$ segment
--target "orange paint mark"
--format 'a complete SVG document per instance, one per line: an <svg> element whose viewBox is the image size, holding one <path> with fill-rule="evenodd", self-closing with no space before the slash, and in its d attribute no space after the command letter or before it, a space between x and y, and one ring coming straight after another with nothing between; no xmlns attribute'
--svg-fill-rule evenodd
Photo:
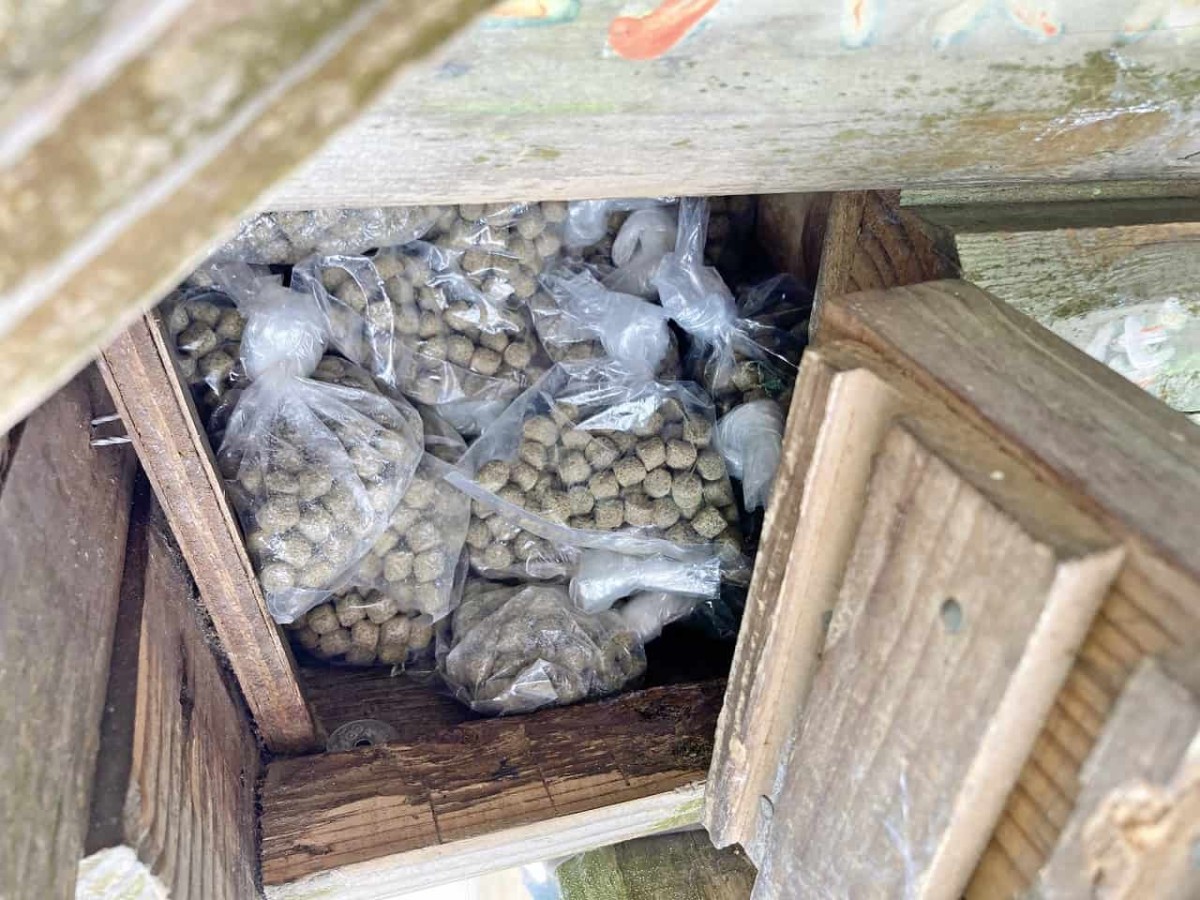
<svg viewBox="0 0 1200 900"><path fill-rule="evenodd" d="M716 6L719 0L665 0L652 12L642 17L620 16L611 22L608 34L608 41L613 50L623 58L633 60L647 60L659 57L674 47Z"/></svg>
<svg viewBox="0 0 1200 900"><path fill-rule="evenodd" d="M851 13L854 25L854 29L857 31L861 30L863 26L865 0L856 0L852 7Z"/></svg>
<svg viewBox="0 0 1200 900"><path fill-rule="evenodd" d="M1046 38L1058 37L1061 32L1061 25L1053 19L1046 10L1035 10L1021 4L1011 4L1010 9L1013 15L1021 25L1031 31L1039 33Z"/></svg>

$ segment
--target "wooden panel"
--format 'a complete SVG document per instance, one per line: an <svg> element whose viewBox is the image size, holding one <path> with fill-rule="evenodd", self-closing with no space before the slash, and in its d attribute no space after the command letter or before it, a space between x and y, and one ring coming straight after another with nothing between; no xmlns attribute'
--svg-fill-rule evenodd
<svg viewBox="0 0 1200 900"><path fill-rule="evenodd" d="M1200 594L1193 582L1200 576L1200 515L1200 430L1119 375L1070 346L1021 314L964 281L935 283L827 298L820 338L829 343L844 339L864 346L902 369L919 385L947 399L967 421L974 421L1019 451L1047 480L1062 486L1113 529L1130 537L1137 576L1149 584L1149 593L1167 592L1193 611L1200 611Z"/></svg>
<svg viewBox="0 0 1200 900"><path fill-rule="evenodd" d="M1165 675L1157 664L1147 659L1134 672L1080 774L1081 789L1076 806L1038 882L1039 895L1051 900L1086 896L1102 884L1107 896L1166 896L1160 891L1136 893L1121 888L1122 882L1138 880L1133 873L1109 871L1105 869L1129 867L1119 847L1105 846L1106 840L1097 834L1098 820L1106 817L1103 807L1112 808L1115 792L1152 791L1170 783L1200 731L1200 703L1193 694ZM1161 808L1141 820L1127 815L1125 825L1132 831L1141 826L1151 833L1161 828ZM1135 853L1144 840L1134 836L1131 848ZM1155 798L1144 796L1140 802L1152 806ZM1200 827L1194 820L1190 831ZM1184 851L1186 868L1187 844L1185 840Z"/></svg>
<svg viewBox="0 0 1200 900"><path fill-rule="evenodd" d="M784 439L785 450L776 479L775 499L766 513L763 541L758 554L717 733L704 822L718 847L740 842L755 860L759 859L760 816L764 797L770 792L780 754L802 708L817 661L823 634L822 619L832 608L859 521L874 453L899 402L887 385L868 371L837 372L812 351L804 355Z"/></svg>
<svg viewBox="0 0 1200 900"><path fill-rule="evenodd" d="M372 111L278 189L269 202L277 207L519 198L728 194L989 182L1154 177L1193 170L1195 67L1185 29L1128 41L1165 22L1161 12L1139 24L1129 0L1063 0L1038 19L1042 6L896 0L852 3L709 0L646 3L631 14L624 0L511 4L505 18L484 23L455 45L442 68L406 79ZM403 166L378 165L378 159L404 160Z"/></svg>
<svg viewBox="0 0 1200 900"><path fill-rule="evenodd" d="M226 683L221 664L209 644L185 566L165 531L166 525L149 500L149 485L145 485L146 500L136 507L107 696L103 735L86 850L94 857L119 858L127 848L176 900L238 900L257 894L258 849L255 798L260 754L243 704Z"/></svg>
<svg viewBox="0 0 1200 900"><path fill-rule="evenodd" d="M330 134L353 119L396 72L425 57L487 5L486 0L408 0L392 3L334 0L318 3L279 0L243 7L197 1L170 3L166 23L150 40L129 32L136 51L104 55L87 77L69 85L52 124L36 116L15 122L0 137L0 207L8 212L0 221L0 430L6 430L186 273L268 186L317 149Z"/></svg>
<svg viewBox="0 0 1200 900"><path fill-rule="evenodd" d="M979 232L1019 232L1052 230L1068 228L1155 224L1200 220L1200 182L1179 180L1157 182L1109 180L1097 182L975 186L904 190L901 199L902 207L918 214L924 219L958 233Z"/></svg>
<svg viewBox="0 0 1200 900"><path fill-rule="evenodd" d="M957 897L962 891L1089 623L1124 557L1091 523L1062 509L1062 499L1006 467L978 481L973 460L965 471L902 428L891 430L876 461L865 510L804 713L774 793L771 827L754 896Z"/></svg>
<svg viewBox="0 0 1200 900"><path fill-rule="evenodd" d="M141 319L105 350L100 363L130 436L199 587L201 597L266 746L276 752L292 752L316 747L322 739L297 682L290 650L269 613L227 499L189 395L178 377L155 317Z"/></svg>
<svg viewBox="0 0 1200 900"><path fill-rule="evenodd" d="M96 370L87 369L10 434L11 464L0 484L0 728L0 893L4 897L66 898L72 896L76 863L83 847L92 774L95 765L108 668L123 569L134 459L127 447L92 448L89 421L112 410Z"/></svg>
<svg viewBox="0 0 1200 900"><path fill-rule="evenodd" d="M578 841L581 830L608 835L623 833L628 804L701 782L710 760L712 734L725 682L649 689L582 706L540 711L528 716L470 722L413 744L390 744L368 749L274 761L269 765L262 791L263 879L268 886L295 884L271 896L309 896L360 871L365 892L350 896L378 896L367 889L384 871L404 872L406 885L449 882L481 871L511 866L532 851L545 859L568 851L546 836L536 849L522 843L532 834L554 835L557 829L539 827L560 821L565 842ZM486 863L472 857L473 847L491 847ZM699 812L699 795L690 795L695 802L684 825L694 822ZM462 843L463 867L453 864Z"/></svg>

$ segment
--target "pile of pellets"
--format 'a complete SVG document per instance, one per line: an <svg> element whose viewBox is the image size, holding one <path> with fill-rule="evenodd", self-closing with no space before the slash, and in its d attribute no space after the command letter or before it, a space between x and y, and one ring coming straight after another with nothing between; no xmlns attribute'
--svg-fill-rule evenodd
<svg viewBox="0 0 1200 900"><path fill-rule="evenodd" d="M737 506L722 456L711 447L712 424L706 417L690 412L674 397L664 397L645 420L628 431L579 429L580 411L570 402L556 401L545 414L527 416L522 423L522 437L514 459L492 459L479 465L473 480L502 501L539 516L553 524L591 532L628 531L666 539L681 545L714 542L741 550ZM532 557L553 556L552 549L482 503L475 503L467 537L472 566L482 574L502 572Z"/></svg>
<svg viewBox="0 0 1200 900"><path fill-rule="evenodd" d="M430 653L434 633L433 622L428 615L405 613L389 596L373 591L346 590L340 593L332 600L318 605L286 626L297 644L320 659L355 666L388 665L405 667Z"/></svg>
<svg viewBox="0 0 1200 900"><path fill-rule="evenodd" d="M220 458L221 470L229 482L245 528L247 547L267 595L328 588L371 545L401 498L401 493L418 465L420 449L411 419L402 414L392 402L372 391L328 398L307 404L308 416L290 415L287 404L269 423L268 433L255 437L254 446L223 446ZM344 378L349 364L335 357L325 357L314 372L314 380ZM348 463L350 470L345 472L340 461Z"/></svg>
<svg viewBox="0 0 1200 900"><path fill-rule="evenodd" d="M215 432L214 444L219 444L220 426L210 427L216 412L228 402L231 393L245 382L244 369L240 362L240 345L245 319L228 298L220 292L204 289L179 292L167 300L164 323L173 346L178 367L190 390L206 429Z"/></svg>
<svg viewBox="0 0 1200 900"><path fill-rule="evenodd" d="M445 676L460 698L476 711L489 714L528 712L547 705L563 705L616 692L644 672L646 664L641 642L614 611L588 614L573 606L565 588L554 584L468 590L451 621L450 649L445 660Z"/></svg>

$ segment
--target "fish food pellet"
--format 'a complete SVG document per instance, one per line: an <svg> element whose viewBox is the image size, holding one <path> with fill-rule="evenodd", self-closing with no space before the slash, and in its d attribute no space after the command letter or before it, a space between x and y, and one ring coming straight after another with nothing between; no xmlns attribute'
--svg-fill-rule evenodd
<svg viewBox="0 0 1200 900"><path fill-rule="evenodd" d="M534 489L539 479L539 472L531 466L523 462L517 462L511 469L509 479L518 487L523 491L528 492Z"/></svg>
<svg viewBox="0 0 1200 900"><path fill-rule="evenodd" d="M615 474L610 471L603 471L592 476L588 483L588 491L598 500L611 499L618 496L620 486Z"/></svg>
<svg viewBox="0 0 1200 900"><path fill-rule="evenodd" d="M671 473L666 468L657 468L648 473L642 484L642 488L649 497L656 498L665 497L671 493L673 481Z"/></svg>
<svg viewBox="0 0 1200 900"><path fill-rule="evenodd" d="M658 468L664 464L666 457L664 442L661 437L655 436L641 441L635 447L636 454L648 471Z"/></svg>
<svg viewBox="0 0 1200 900"><path fill-rule="evenodd" d="M698 454L696 461L696 470L705 481L715 481L726 478L727 473L724 461L720 455L714 451L707 449Z"/></svg>
<svg viewBox="0 0 1200 900"><path fill-rule="evenodd" d="M624 521L624 505L622 501L613 499L607 499L598 502L595 507L594 516L596 527L603 530L613 530L620 527Z"/></svg>
<svg viewBox="0 0 1200 900"><path fill-rule="evenodd" d="M338 628L340 623L333 607L328 603L324 603L309 611L306 620L307 626L321 636Z"/></svg>
<svg viewBox="0 0 1200 900"><path fill-rule="evenodd" d="M702 492L704 501L711 505L723 507L733 502L733 495L732 490L727 480L704 482Z"/></svg>
<svg viewBox="0 0 1200 900"><path fill-rule="evenodd" d="M586 482L592 474L592 469L582 452L570 451L563 455L559 464L558 472L561 479L566 486L573 486Z"/></svg>
<svg viewBox="0 0 1200 900"><path fill-rule="evenodd" d="M345 629L340 628L322 635L318 649L319 654L328 657L334 657L345 653L352 647L349 632Z"/></svg>
<svg viewBox="0 0 1200 900"><path fill-rule="evenodd" d="M541 515L553 522L565 525L572 512L567 494L561 491L547 491L543 498L540 511Z"/></svg>
<svg viewBox="0 0 1200 900"><path fill-rule="evenodd" d="M728 523L718 510L711 506L704 506L691 520L691 526L700 536L706 539L712 539L725 530Z"/></svg>
<svg viewBox="0 0 1200 900"><path fill-rule="evenodd" d="M543 444L530 440L523 440L518 449L518 457L524 462L540 472L545 468L548 460L547 447Z"/></svg>
<svg viewBox="0 0 1200 900"><path fill-rule="evenodd" d="M504 570L513 565L514 559L512 552L506 544L500 543L493 543L487 547L483 554L482 561L485 567L492 570Z"/></svg>
<svg viewBox="0 0 1200 900"><path fill-rule="evenodd" d="M414 554L407 550L398 549L390 552L384 558L384 576L386 580L394 582L402 582L413 572L414 562Z"/></svg>
<svg viewBox="0 0 1200 900"><path fill-rule="evenodd" d="M654 526L664 530L669 529L681 519L681 511L677 504L669 497L664 496L653 500L653 509L652 513Z"/></svg>
<svg viewBox="0 0 1200 900"><path fill-rule="evenodd" d="M446 555L440 547L418 554L413 565L413 573L418 583L425 583L434 581L441 575L446 563Z"/></svg>
<svg viewBox="0 0 1200 900"><path fill-rule="evenodd" d="M708 447L711 441L712 425L708 420L700 417L688 417L684 423L684 439L698 447L703 448Z"/></svg>
<svg viewBox="0 0 1200 900"><path fill-rule="evenodd" d="M380 634L380 627L365 618L354 623L350 630L350 638L353 645L364 649L374 651L379 642Z"/></svg>
<svg viewBox="0 0 1200 900"><path fill-rule="evenodd" d="M702 486L700 478L692 473L679 473L674 477L673 482L671 496L682 510L694 509L700 504L702 497Z"/></svg>
<svg viewBox="0 0 1200 900"><path fill-rule="evenodd" d="M584 452L587 463L598 470L608 469L615 463L620 453L616 444L611 438L604 436L599 436L589 441Z"/></svg>
<svg viewBox="0 0 1200 900"><path fill-rule="evenodd" d="M686 441L678 440L673 440L667 443L665 453L667 466L674 470L686 470L691 468L697 460L697 452L695 446Z"/></svg>
<svg viewBox="0 0 1200 900"><path fill-rule="evenodd" d="M501 460L491 460L480 467L474 479L487 490L494 492L499 491L509 480L511 471L509 464Z"/></svg>
<svg viewBox="0 0 1200 900"><path fill-rule="evenodd" d="M632 431L633 435L640 438L656 436L660 434L665 424L665 419L662 413L656 410L643 421L633 426Z"/></svg>
<svg viewBox="0 0 1200 900"><path fill-rule="evenodd" d="M571 427L567 427L562 430L560 437L563 446L569 450L586 450L593 442L593 437L589 432L579 429ZM589 459L589 463L593 465L598 465Z"/></svg>
<svg viewBox="0 0 1200 900"><path fill-rule="evenodd" d="M493 516L487 520L486 527L490 536L490 541L505 542L511 541L521 533L521 527L502 516Z"/></svg>
<svg viewBox="0 0 1200 900"><path fill-rule="evenodd" d="M526 507L526 495L516 485L508 484L497 492L497 496L502 500L506 502L522 508Z"/></svg>
<svg viewBox="0 0 1200 900"><path fill-rule="evenodd" d="M492 536L486 520L482 520L475 518L471 522L468 528L466 539L466 544L471 548L479 550L485 549L491 542Z"/></svg>
<svg viewBox="0 0 1200 900"><path fill-rule="evenodd" d="M379 634L379 643L384 646L392 646L399 645L407 647L411 626L411 620L404 616L398 616L390 619L380 625Z"/></svg>
<svg viewBox="0 0 1200 900"><path fill-rule="evenodd" d="M577 485L569 490L567 495L572 516L585 516L592 512L595 504L595 498L587 487Z"/></svg>
<svg viewBox="0 0 1200 900"><path fill-rule="evenodd" d="M620 487L625 488L640 484L646 476L647 472L645 467L640 460L635 457L626 457L617 461L612 468Z"/></svg>
<svg viewBox="0 0 1200 900"><path fill-rule="evenodd" d="M630 493L624 501L624 518L629 525L640 528L654 525L655 519L655 512L654 501L644 494L636 493Z"/></svg>
<svg viewBox="0 0 1200 900"><path fill-rule="evenodd" d="M441 531L433 521L425 520L415 524L407 533L406 540L410 550L420 553L439 545L441 541Z"/></svg>
<svg viewBox="0 0 1200 900"><path fill-rule="evenodd" d="M265 591L269 593L287 590L297 584L296 570L282 563L273 563L262 568L260 572L260 581Z"/></svg>

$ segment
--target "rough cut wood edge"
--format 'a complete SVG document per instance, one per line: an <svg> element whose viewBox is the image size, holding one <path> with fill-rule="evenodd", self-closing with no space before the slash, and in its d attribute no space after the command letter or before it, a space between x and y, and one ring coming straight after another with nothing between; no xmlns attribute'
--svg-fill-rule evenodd
<svg viewBox="0 0 1200 900"><path fill-rule="evenodd" d="M901 194L901 206L928 221L957 233L1004 231L1035 231L1067 228L1154 224L1200 221L1200 180L1147 181L1112 181L1059 184L1033 184L907 189Z"/></svg>
<svg viewBox="0 0 1200 900"><path fill-rule="evenodd" d="M756 227L758 240L776 271L790 274L805 283L814 283L818 274L831 203L834 195L826 193L766 194L758 198Z"/></svg>
<svg viewBox="0 0 1200 900"><path fill-rule="evenodd" d="M1128 682L1080 774L1081 792L1055 851L1040 875L1037 890L1047 900L1059 900L1087 896L1098 882L1111 890L1126 879L1111 874L1100 883L1104 859L1093 858L1089 830L1095 827L1092 822L1115 790L1143 784L1152 789L1169 785L1200 728L1200 704L1192 693L1167 676L1153 660L1143 660Z"/></svg>
<svg viewBox="0 0 1200 900"><path fill-rule="evenodd" d="M72 896L75 864L82 852L93 772L99 744L104 695L123 570L131 490L136 461L126 447L91 447L90 421L112 409L96 371L90 367L25 420L14 443L8 477L0 486L0 769L0 896L50 898Z"/></svg>
<svg viewBox="0 0 1200 900"><path fill-rule="evenodd" d="M716 739L704 822L718 847L741 843L753 860L758 858L763 798L769 795L783 747L803 706L818 657L823 616L832 608L859 521L874 453L893 414L898 410L898 397L870 371L838 372L827 365L817 351L809 350L804 356L784 439L784 451L749 592Z"/></svg>
<svg viewBox="0 0 1200 900"><path fill-rule="evenodd" d="M299 879L290 883L265 886L267 900L317 900L335 895L340 900L393 900L400 884L405 892L429 888L515 866L558 859L628 840L698 826L704 799L704 783L700 781L683 787L586 812L578 813L417 851L392 855Z"/></svg>
<svg viewBox="0 0 1200 900"><path fill-rule="evenodd" d="M815 294L815 306L810 329L815 336L819 331L822 311L826 299L853 292L882 289L957 276L958 266L952 235L899 208L900 194L895 191L839 192L833 195L828 214Z"/></svg>
<svg viewBox="0 0 1200 900"><path fill-rule="evenodd" d="M315 151L332 132L351 121L395 74L425 58L489 4L486 0L406 0L390 3L341 0L299 9L284 0L232 14L226 5L195 3L140 54L124 63L98 90L83 95L53 131L0 172L0 205L19 211L31 202L58 212L41 216L13 214L0 223L0 431L6 430L177 282L274 181Z"/></svg>
<svg viewBox="0 0 1200 900"><path fill-rule="evenodd" d="M138 321L104 350L99 363L126 427L201 593L201 597L266 746L276 753L299 752L320 745L319 728L302 695L289 647L269 614L205 437L199 430L191 397L181 382L154 313Z"/></svg>
<svg viewBox="0 0 1200 900"><path fill-rule="evenodd" d="M101 753L95 776L91 821L86 849L89 854L121 847L130 848L175 900L238 900L257 895L258 855L256 796L260 753L246 710L228 683L203 626L184 564L166 532L166 524L150 499L149 485L143 482L145 498L135 506L112 670L109 678Z"/></svg>
<svg viewBox="0 0 1200 900"><path fill-rule="evenodd" d="M863 345L903 370L918 386L946 400L959 414L1020 452L1046 478L1062 488L1109 527L1131 540L1137 569L1200 610L1200 557L1195 552L1200 536L1200 429L1130 382L980 289L961 281L944 281L827 298L819 338L828 342L843 340Z"/></svg>
<svg viewBox="0 0 1200 900"><path fill-rule="evenodd" d="M508 867L533 849L525 844L532 836L563 833L569 841L596 834L628 836L630 810L626 804L702 782L709 764L713 728L724 691L723 680L647 689L580 706L545 710L526 716L468 722L413 744L391 744L361 750L272 761L261 788L263 880L269 887L290 882L335 885L341 871L352 871L376 858L386 858L383 869L403 866L406 873L430 865L429 883L465 878L483 864L492 869ZM686 812L667 805L686 821L667 822L667 815L636 826L640 833L691 824L698 819L701 802L695 794ZM662 814L665 807L652 802L648 808ZM476 847L481 859L469 862Z"/></svg>
<svg viewBox="0 0 1200 900"><path fill-rule="evenodd" d="M916 413L890 431L876 459L865 508L810 696L770 796L773 813L755 897L819 896L880 897L901 893L930 898L959 897L1091 619L1121 565L1123 552L1108 536L1020 465L952 424L947 428ZM961 599L962 630L942 628L940 600L948 595Z"/></svg>

